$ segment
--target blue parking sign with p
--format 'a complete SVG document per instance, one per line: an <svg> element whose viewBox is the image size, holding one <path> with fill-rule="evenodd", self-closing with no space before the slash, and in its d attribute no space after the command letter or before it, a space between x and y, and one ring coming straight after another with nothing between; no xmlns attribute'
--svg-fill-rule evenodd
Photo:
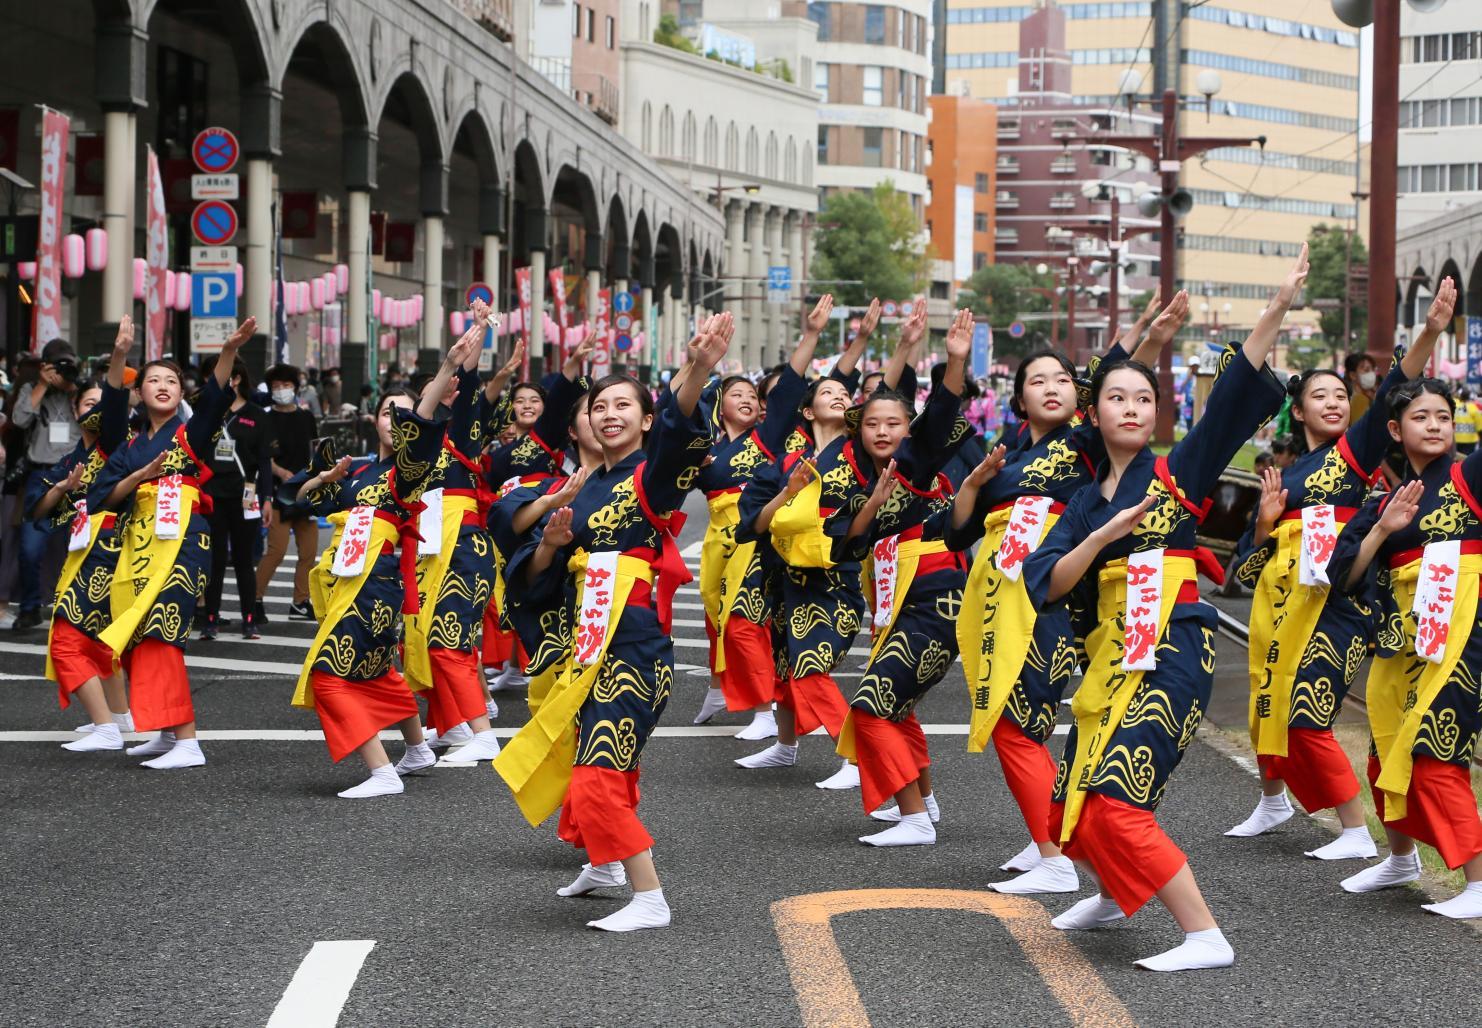
<svg viewBox="0 0 1482 1028"><path fill-rule="evenodd" d="M1468 316L1466 320L1466 378L1468 386L1482 386L1482 317Z"/></svg>
<svg viewBox="0 0 1482 1028"><path fill-rule="evenodd" d="M235 318L237 314L236 278L234 273L196 273L191 276L191 317L196 318Z"/></svg>

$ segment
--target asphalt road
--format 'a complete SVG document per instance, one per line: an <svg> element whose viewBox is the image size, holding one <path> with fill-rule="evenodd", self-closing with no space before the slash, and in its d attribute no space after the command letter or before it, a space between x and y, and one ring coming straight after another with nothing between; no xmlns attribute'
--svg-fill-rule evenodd
<svg viewBox="0 0 1482 1028"><path fill-rule="evenodd" d="M1349 897L1336 883L1353 869L1302 859L1330 830L1300 815L1265 840L1226 840L1220 833L1248 813L1258 787L1247 770L1201 739L1192 746L1160 814L1189 859L1238 958L1232 969L1175 976L1136 971L1131 961L1177 943L1178 927L1156 903L1119 927L1071 936L1049 930L1047 920L1079 897L998 900L983 887L1028 838L992 755L964 752L965 690L958 670L922 705L944 817L935 848L877 851L854 840L869 829L856 793L826 793L811 786L837 766L826 739L807 738L797 769L746 773L730 761L757 748L724 735L660 735L645 750L642 807L675 921L670 929L612 937L583 927L625 902L619 894L564 901L554 896L582 861L548 826L530 830L488 767L440 767L413 780L404 796L351 804L333 795L363 775L353 760L332 766L321 742L292 735L318 729L312 715L289 708L293 668L304 656L311 626L285 621L289 576L285 568L270 594L268 640L192 644L193 683L201 728L262 737L204 742L208 766L184 772L152 773L120 755L72 755L57 748L81 713L56 711L55 688L41 680L40 632L0 645L0 749L4 762L0 874L8 885L8 930L0 935L7 1025L176 1025L347 1025L728 1025L1372 1024L1410 1009L1432 1024L1476 1023L1482 939L1472 928L1421 913L1418 889ZM681 594L678 663L685 669L705 661L694 587ZM707 681L682 670L664 724L687 729ZM1221 703L1237 710L1242 652L1221 640ZM523 720L523 698L502 693L499 726L513 731ZM328 944L359 940L363 963ZM682 543L700 538L699 504Z"/></svg>

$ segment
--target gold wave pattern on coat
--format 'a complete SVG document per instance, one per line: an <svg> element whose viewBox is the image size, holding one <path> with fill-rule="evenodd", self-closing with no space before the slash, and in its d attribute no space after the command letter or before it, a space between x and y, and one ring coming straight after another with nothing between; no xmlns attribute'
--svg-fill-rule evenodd
<svg viewBox="0 0 1482 1028"><path fill-rule="evenodd" d="M1170 737L1178 737L1180 729L1171 698L1165 690L1150 687L1145 677L1141 686L1134 695L1120 723L1120 727L1127 728L1146 723L1156 724Z"/></svg>
<svg viewBox="0 0 1482 1028"><path fill-rule="evenodd" d="M804 639L814 630L821 627L833 631L834 625L828 611L820 604L810 602L794 608L790 618L789 626L792 637L799 640Z"/></svg>
<svg viewBox="0 0 1482 1028"><path fill-rule="evenodd" d="M743 585L732 599L725 600L731 613L738 614L748 621L755 624L765 624L768 612L765 598L759 588L749 587Z"/></svg>
<svg viewBox="0 0 1482 1028"><path fill-rule="evenodd" d="M1315 504L1325 503L1342 491L1350 469L1336 446L1329 449L1320 465L1305 479L1303 484L1310 503Z"/></svg>
<svg viewBox="0 0 1482 1028"><path fill-rule="evenodd" d="M1200 704L1196 698L1191 706L1183 722L1178 740L1178 749L1181 754L1192 741L1202 720L1203 712Z"/></svg>
<svg viewBox="0 0 1482 1028"><path fill-rule="evenodd" d="M917 682L921 684L935 683L944 677L955 656L949 649L936 639L930 639L922 653L916 668Z"/></svg>
<svg viewBox="0 0 1482 1028"><path fill-rule="evenodd" d="M1354 636L1350 640L1343 664L1343 672L1345 684L1351 685L1355 680L1362 663L1367 656L1369 647L1365 639L1360 636Z"/></svg>
<svg viewBox="0 0 1482 1028"><path fill-rule="evenodd" d="M1264 545L1255 549L1236 570L1236 577L1239 582L1249 588L1254 588L1268 562L1274 554L1273 547L1269 545Z"/></svg>
<svg viewBox="0 0 1482 1028"><path fill-rule="evenodd" d="M654 688L652 708L655 712L661 711L672 693L673 681L673 669L671 665L662 659L655 659L654 664Z"/></svg>
<svg viewBox="0 0 1482 1028"><path fill-rule="evenodd" d="M637 668L609 652L592 687L591 697L596 703L609 704L616 702L624 695L631 695L644 704L651 704L653 700L652 686L643 677Z"/></svg>
<svg viewBox="0 0 1482 1028"><path fill-rule="evenodd" d="M1458 745L1461 741L1461 731L1456 712L1447 706L1438 711L1433 707L1423 715L1416 737L1416 746L1423 744L1436 759L1446 762L1456 761L1458 754Z"/></svg>
<svg viewBox="0 0 1482 1028"><path fill-rule="evenodd" d="M456 610L448 610L434 617L429 627L427 635L427 644L429 648L435 647L453 650L460 650L465 648L467 644L462 620Z"/></svg>
<svg viewBox="0 0 1482 1028"><path fill-rule="evenodd" d="M1052 681L1067 679L1073 674L1079 659L1076 648L1071 641L1062 637L1057 639L1055 650L1051 658L1049 668L1049 676Z"/></svg>
<svg viewBox="0 0 1482 1028"><path fill-rule="evenodd" d="M1342 666L1344 662L1331 638L1326 632L1317 630L1309 640L1303 652L1299 666L1306 667L1319 660L1336 667Z"/></svg>
<svg viewBox="0 0 1482 1028"><path fill-rule="evenodd" d="M792 678L802 678L812 674L830 674L838 662L830 643L825 642L797 656L792 672Z"/></svg>
<svg viewBox="0 0 1482 1028"><path fill-rule="evenodd" d="M1303 716L1324 727L1329 725L1337 709L1337 697L1330 678L1326 676L1320 676L1313 679L1299 678L1294 684L1291 696L1291 720Z"/></svg>
<svg viewBox="0 0 1482 1028"><path fill-rule="evenodd" d="M635 767L638 753L638 741L634 719L623 718L617 721L604 719L594 724L581 741L581 747L574 763L585 766L599 766L605 763L620 771L629 771Z"/></svg>
<svg viewBox="0 0 1482 1028"><path fill-rule="evenodd" d="M153 634L157 634L164 642L178 642L189 629L184 622L179 603L163 603L155 602L143 624L135 631L134 642Z"/></svg>
<svg viewBox="0 0 1482 1028"><path fill-rule="evenodd" d="M73 590L70 589L57 597L55 608L55 614L60 616L70 624L77 625L82 623L84 616Z"/></svg>
<svg viewBox="0 0 1482 1028"><path fill-rule="evenodd" d="M86 586L86 594L89 602L93 604L100 604L108 598L111 590L112 576L107 567L98 566L91 569Z"/></svg>
<svg viewBox="0 0 1482 1028"><path fill-rule="evenodd" d="M1406 645L1406 629L1404 616L1398 610L1390 610L1383 619L1379 627L1376 638L1378 646L1390 653L1403 652Z"/></svg>
<svg viewBox="0 0 1482 1028"><path fill-rule="evenodd" d="M1157 777L1152 748L1140 744L1133 749L1121 744L1108 748L1089 783L1091 790L1100 785L1114 784L1134 803L1144 805L1150 803L1152 787Z"/></svg>
<svg viewBox="0 0 1482 1028"><path fill-rule="evenodd" d="M350 678L357 654L354 640L349 634L331 634L326 638L314 660L315 665L324 664L335 677Z"/></svg>
<svg viewBox="0 0 1482 1028"><path fill-rule="evenodd" d="M1420 519L1419 528L1427 542L1442 541L1455 538L1466 529L1477 525L1478 521L1452 482L1448 480L1441 488L1439 494L1441 505Z"/></svg>
<svg viewBox="0 0 1482 1028"><path fill-rule="evenodd" d="M859 631L861 620L859 612L841 600L837 602L834 613L836 626L840 634L846 639L851 638Z"/></svg>
<svg viewBox="0 0 1482 1028"><path fill-rule="evenodd" d="M349 677L364 680L377 678L385 674L392 664L392 647L383 646L374 648L365 653L360 660L354 667Z"/></svg>

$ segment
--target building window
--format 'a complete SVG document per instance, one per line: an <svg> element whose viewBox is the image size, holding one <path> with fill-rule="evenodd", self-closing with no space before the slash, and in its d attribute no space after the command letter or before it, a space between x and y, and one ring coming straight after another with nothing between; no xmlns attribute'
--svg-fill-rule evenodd
<svg viewBox="0 0 1482 1028"><path fill-rule="evenodd" d="M975 192L979 194L987 194L990 189L990 185L989 174L980 172L975 174Z"/></svg>
<svg viewBox="0 0 1482 1028"><path fill-rule="evenodd" d="M821 102L828 102L830 85L830 64L819 62L814 65L814 87Z"/></svg>
<svg viewBox="0 0 1482 1028"><path fill-rule="evenodd" d="M975 271L984 267L988 262L988 258L986 252L975 251L973 255L973 268Z"/></svg>
<svg viewBox="0 0 1482 1028"><path fill-rule="evenodd" d="M615 19L611 16L606 16L605 21L605 42L606 48L610 50L615 49Z"/></svg>
<svg viewBox="0 0 1482 1028"><path fill-rule="evenodd" d="M974 217L974 232L984 232L988 231L988 215L983 212L975 212Z"/></svg>
<svg viewBox="0 0 1482 1028"><path fill-rule="evenodd" d="M580 4L573 4L573 37L579 39L582 34L582 8Z"/></svg>
<svg viewBox="0 0 1482 1028"><path fill-rule="evenodd" d="M880 167L882 163L883 137L883 129L879 127L866 127L862 129L863 149L862 165L870 167Z"/></svg>
<svg viewBox="0 0 1482 1028"><path fill-rule="evenodd" d="M885 44L885 9L883 5L875 4L865 5L864 42L868 44Z"/></svg>
<svg viewBox="0 0 1482 1028"><path fill-rule="evenodd" d="M818 33L817 37L819 41L827 41L831 39L831 19L830 14L831 4L824 2L808 2L807 7L807 17L818 25Z"/></svg>
<svg viewBox="0 0 1482 1028"><path fill-rule="evenodd" d="M863 71L863 89L862 104L870 106L883 106L883 68L879 66L864 66Z"/></svg>
<svg viewBox="0 0 1482 1028"><path fill-rule="evenodd" d="M896 106L901 109L909 111L911 108L910 97L914 91L910 87L911 74L902 70L897 70L897 87Z"/></svg>
<svg viewBox="0 0 1482 1028"><path fill-rule="evenodd" d="M828 158L828 137L829 127L820 125L817 131L817 146L816 163L819 165L826 165L829 163Z"/></svg>
<svg viewBox="0 0 1482 1028"><path fill-rule="evenodd" d="M587 15L586 38L588 42L595 42L595 10L589 7L587 11Z"/></svg>

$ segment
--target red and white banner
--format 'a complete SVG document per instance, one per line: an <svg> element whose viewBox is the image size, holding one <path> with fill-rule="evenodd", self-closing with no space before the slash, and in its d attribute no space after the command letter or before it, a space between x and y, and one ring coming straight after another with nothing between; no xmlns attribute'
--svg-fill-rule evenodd
<svg viewBox="0 0 1482 1028"><path fill-rule="evenodd" d="M158 158L153 149L148 148L146 181L147 218L146 259L147 263L145 360L156 360L163 358L167 318L165 295L169 259L168 250L167 218L162 180Z"/></svg>
<svg viewBox="0 0 1482 1028"><path fill-rule="evenodd" d="M619 553L614 551L590 553L582 587L575 644L575 654L578 664L585 667L595 663L601 656L607 639L613 606Z"/></svg>
<svg viewBox="0 0 1482 1028"><path fill-rule="evenodd" d="M521 379L528 379L530 356L529 352L531 336L530 336L532 288L530 267L515 268L515 280L516 284L526 349L521 372Z"/></svg>
<svg viewBox="0 0 1482 1028"><path fill-rule="evenodd" d="M593 372L605 374L610 369L612 346L610 326L611 322L611 289L598 289L596 309L594 313L594 330L596 346L591 359Z"/></svg>
<svg viewBox="0 0 1482 1028"><path fill-rule="evenodd" d="M568 326L568 320L565 275L561 269L557 268L548 271L548 278L550 286L554 316L557 325L563 329Z"/></svg>
<svg viewBox="0 0 1482 1028"><path fill-rule="evenodd" d="M62 223L70 121L66 115L44 108L42 127L41 164L41 202L37 251L37 273L33 314L32 353L39 353L45 343L62 336Z"/></svg>
<svg viewBox="0 0 1482 1028"><path fill-rule="evenodd" d="M156 480L156 501L154 528L156 539L173 540L181 538L182 494L182 477L177 474L163 476Z"/></svg>
<svg viewBox="0 0 1482 1028"><path fill-rule="evenodd" d="M1157 662L1156 654L1163 589L1164 549L1155 549L1132 554L1128 556L1123 670L1156 670Z"/></svg>
<svg viewBox="0 0 1482 1028"><path fill-rule="evenodd" d="M1338 531L1336 525L1334 508L1330 505L1321 504L1302 508L1302 544L1299 563L1299 583L1304 586L1325 586L1331 584L1327 574L1327 567L1335 548Z"/></svg>
<svg viewBox="0 0 1482 1028"><path fill-rule="evenodd" d="M364 569L373 532L375 508L357 505L348 512L330 572L336 577L357 577Z"/></svg>
<svg viewBox="0 0 1482 1028"><path fill-rule="evenodd" d="M1415 649L1418 655L1430 662L1441 663L1444 658L1458 590L1461 558L1461 544L1458 539L1426 544L1422 552L1421 565L1412 610L1417 626Z"/></svg>
<svg viewBox="0 0 1482 1028"><path fill-rule="evenodd" d="M1023 561L1037 549L1043 535L1046 520L1053 502L1052 498L1045 496L1023 496L1016 499L998 551L997 565L1001 573L1011 580L1017 581L1022 573Z"/></svg>
<svg viewBox="0 0 1482 1028"><path fill-rule="evenodd" d="M893 535L877 542L872 550L874 598L872 621L875 634L885 631L890 621L895 602L895 593L898 571L899 535Z"/></svg>

